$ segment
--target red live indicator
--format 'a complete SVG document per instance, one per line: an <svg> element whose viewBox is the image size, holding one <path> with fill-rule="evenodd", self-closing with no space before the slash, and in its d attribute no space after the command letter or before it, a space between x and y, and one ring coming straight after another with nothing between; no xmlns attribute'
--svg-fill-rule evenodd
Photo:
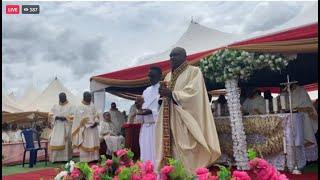
<svg viewBox="0 0 320 180"><path fill-rule="evenodd" d="M18 5L6 5L6 14L19 14L20 12L20 6Z"/></svg>

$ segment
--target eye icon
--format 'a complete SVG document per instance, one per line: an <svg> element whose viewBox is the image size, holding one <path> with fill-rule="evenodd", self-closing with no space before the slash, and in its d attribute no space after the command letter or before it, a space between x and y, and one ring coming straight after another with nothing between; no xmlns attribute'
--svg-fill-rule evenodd
<svg viewBox="0 0 320 180"><path fill-rule="evenodd" d="M29 11L29 8L25 8L22 10L26 11Z"/></svg>

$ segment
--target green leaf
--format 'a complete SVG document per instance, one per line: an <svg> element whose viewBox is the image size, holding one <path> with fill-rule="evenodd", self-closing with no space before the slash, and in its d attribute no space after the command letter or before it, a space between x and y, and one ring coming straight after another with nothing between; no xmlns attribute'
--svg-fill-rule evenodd
<svg viewBox="0 0 320 180"><path fill-rule="evenodd" d="M100 164L104 166L106 163L107 158L106 157L105 155L101 155L100 157L101 159L101 163Z"/></svg>
<svg viewBox="0 0 320 180"><path fill-rule="evenodd" d="M134 153L130 150L129 149L127 155L129 159L132 159L134 157Z"/></svg>
<svg viewBox="0 0 320 180"><path fill-rule="evenodd" d="M120 173L118 176L118 179L121 180L130 180L131 178L131 169L129 168L124 168Z"/></svg>
<svg viewBox="0 0 320 180"><path fill-rule="evenodd" d="M248 149L247 156L248 154L248 159L251 160L257 157L257 152L256 152L252 149Z"/></svg>
<svg viewBox="0 0 320 180"><path fill-rule="evenodd" d="M106 174L104 175L100 175L100 179L103 180L111 180L114 179Z"/></svg>
<svg viewBox="0 0 320 180"><path fill-rule="evenodd" d="M218 166L220 170L217 172L217 173L219 180L229 180L231 176L231 174L230 169L220 165L215 165Z"/></svg>
<svg viewBox="0 0 320 180"><path fill-rule="evenodd" d="M89 166L88 163L84 162L78 162L80 163L76 163L75 166L77 168L83 173L87 180L92 180L93 178L93 174L92 170Z"/></svg>

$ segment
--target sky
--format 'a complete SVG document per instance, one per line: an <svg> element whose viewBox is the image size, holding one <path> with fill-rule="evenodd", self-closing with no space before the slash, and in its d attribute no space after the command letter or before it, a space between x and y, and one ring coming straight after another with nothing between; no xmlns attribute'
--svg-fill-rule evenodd
<svg viewBox="0 0 320 180"><path fill-rule="evenodd" d="M82 96L82 92L89 89L89 80L91 76L107 73L137 65L139 65L139 60L148 55L164 51L178 40L186 30L192 18L202 25L222 31L233 33L252 33L270 29L291 19L303 9L313 4L315 2L260 2L255 2L15 2L2 2L3 15L2 44L2 90L7 93L14 92L17 96L21 96L28 85L32 84L41 91L57 76L65 86L78 96ZM40 4L40 15L5 15L5 4ZM110 102L116 101L120 109L128 111L132 102L107 94L106 108L110 107Z"/></svg>

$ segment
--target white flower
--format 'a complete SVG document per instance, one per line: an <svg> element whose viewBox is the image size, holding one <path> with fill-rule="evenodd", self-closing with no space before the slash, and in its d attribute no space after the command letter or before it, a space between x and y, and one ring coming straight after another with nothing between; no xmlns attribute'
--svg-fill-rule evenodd
<svg viewBox="0 0 320 180"><path fill-rule="evenodd" d="M62 180L63 178L64 177L68 175L68 172L67 171L63 171L59 173L54 179L55 180Z"/></svg>
<svg viewBox="0 0 320 180"><path fill-rule="evenodd" d="M70 163L70 172L72 172L74 170L75 162L71 160Z"/></svg>
<svg viewBox="0 0 320 180"><path fill-rule="evenodd" d="M264 58L263 54L262 56L261 54L259 57L260 60L263 60Z"/></svg>

